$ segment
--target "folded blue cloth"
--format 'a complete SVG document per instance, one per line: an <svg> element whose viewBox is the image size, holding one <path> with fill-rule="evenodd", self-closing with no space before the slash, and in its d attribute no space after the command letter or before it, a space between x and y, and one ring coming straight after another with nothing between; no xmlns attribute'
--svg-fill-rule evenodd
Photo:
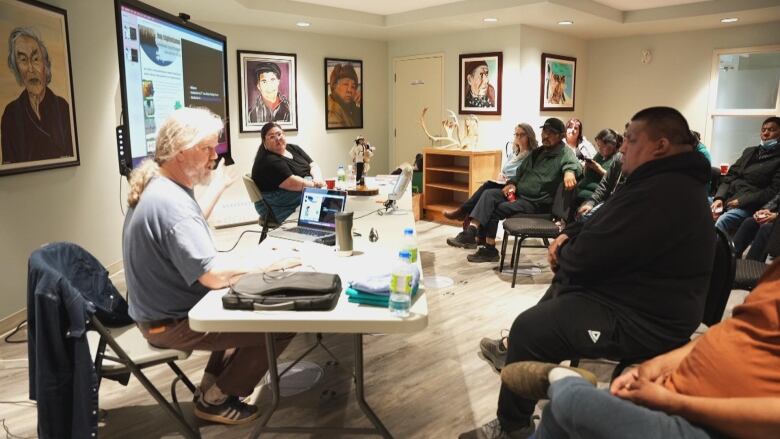
<svg viewBox="0 0 780 439"><path fill-rule="evenodd" d="M386 274L371 275L353 280L349 282L349 287L362 293L387 296L390 294L390 289L391 273L384 273ZM419 268L415 265L412 265L415 271L412 283L414 287L415 292L419 284L420 276Z"/></svg>
<svg viewBox="0 0 780 439"><path fill-rule="evenodd" d="M347 288L345 291L348 296L348 300L349 302L362 304L381 307L389 307L389 295L380 295L368 293L363 293L352 288ZM416 296L419 288L415 287L412 292L412 299Z"/></svg>

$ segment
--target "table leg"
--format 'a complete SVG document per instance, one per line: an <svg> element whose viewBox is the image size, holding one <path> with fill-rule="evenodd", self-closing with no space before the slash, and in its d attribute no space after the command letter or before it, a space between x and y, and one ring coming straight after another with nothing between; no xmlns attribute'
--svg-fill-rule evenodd
<svg viewBox="0 0 780 439"><path fill-rule="evenodd" d="M268 359L268 366L269 382L272 392L272 400L271 405L261 416L257 425L253 430L250 436L252 439L256 439L267 424L278 406L280 398L280 386L277 365L275 335L274 333L265 333L266 344L266 348Z"/></svg>
<svg viewBox="0 0 780 439"><path fill-rule="evenodd" d="M364 393L364 382L363 347L362 334L354 334L355 373L355 381L356 385L355 390L356 398L359 406L368 419L372 422L378 433L387 439L392 439L392 436L365 400Z"/></svg>

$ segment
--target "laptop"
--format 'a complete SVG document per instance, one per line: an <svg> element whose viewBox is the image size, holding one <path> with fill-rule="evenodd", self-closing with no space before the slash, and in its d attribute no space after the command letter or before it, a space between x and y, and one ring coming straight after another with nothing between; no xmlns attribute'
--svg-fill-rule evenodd
<svg viewBox="0 0 780 439"><path fill-rule="evenodd" d="M286 229L278 228L269 232L269 236L297 241L311 241L335 235L335 213L344 211L346 203L347 193L341 191L316 188L305 188L303 192L298 217L297 226Z"/></svg>

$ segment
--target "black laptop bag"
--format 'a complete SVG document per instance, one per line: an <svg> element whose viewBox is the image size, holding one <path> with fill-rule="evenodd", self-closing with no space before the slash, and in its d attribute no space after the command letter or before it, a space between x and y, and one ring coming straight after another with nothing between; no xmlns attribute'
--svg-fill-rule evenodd
<svg viewBox="0 0 780 439"><path fill-rule="evenodd" d="M323 310L330 310L334 308L342 291L341 280L338 275L325 273L295 271L297 272L263 273L250 273L243 276L236 283L232 285L229 291L222 299L224 309L259 310L293 310L300 311Z"/></svg>

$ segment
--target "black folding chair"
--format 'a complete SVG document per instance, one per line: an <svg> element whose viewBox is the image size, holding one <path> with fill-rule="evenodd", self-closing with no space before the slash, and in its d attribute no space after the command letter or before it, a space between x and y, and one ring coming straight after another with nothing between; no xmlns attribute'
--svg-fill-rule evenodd
<svg viewBox="0 0 780 439"><path fill-rule="evenodd" d="M519 214L503 221L504 234L502 242L499 272L503 271L508 242L510 237L514 238L510 267L513 267L512 288L515 288L520 249L526 239L531 238L542 239L544 245L525 245L525 247L540 248L545 248L549 246L549 239L555 239L561 232L560 228L556 221L560 221L568 217L568 212L573 199L574 190L565 190L563 183L558 186L553 202L552 212L548 214Z"/></svg>

